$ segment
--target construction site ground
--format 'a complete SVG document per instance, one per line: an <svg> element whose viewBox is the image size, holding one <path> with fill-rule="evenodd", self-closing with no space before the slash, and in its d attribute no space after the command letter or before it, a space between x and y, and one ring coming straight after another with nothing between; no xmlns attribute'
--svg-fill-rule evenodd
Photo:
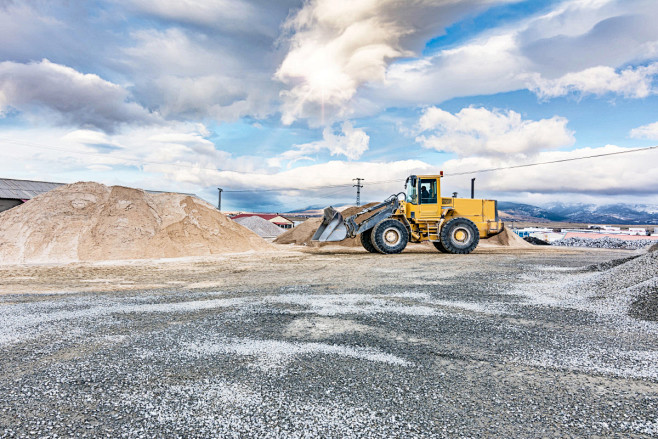
<svg viewBox="0 0 658 439"><path fill-rule="evenodd" d="M378 437L515 437L601 437L646 438L658 436L658 323L650 300L640 314L624 289L593 291L585 286L620 282L642 271L648 289L656 287L654 260L633 251L593 249L480 247L471 255L443 255L427 245L411 245L401 255L370 254L359 248L335 247L310 248L278 245L271 251L179 259L1 266L0 274L0 437ZM644 257L642 265L624 265Z"/></svg>

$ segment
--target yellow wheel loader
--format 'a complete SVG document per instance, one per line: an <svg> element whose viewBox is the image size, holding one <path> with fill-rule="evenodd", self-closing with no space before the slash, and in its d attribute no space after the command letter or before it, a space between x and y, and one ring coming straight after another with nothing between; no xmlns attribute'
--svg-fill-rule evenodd
<svg viewBox="0 0 658 439"><path fill-rule="evenodd" d="M471 252L477 247L479 240L500 233L503 229L503 225L498 216L496 201L470 198L442 198L440 194L440 181L443 175L442 171L440 175L411 175L406 179L404 192L393 195L381 203L363 210L352 216L345 218L331 206L324 210L323 221L313 237L314 241L329 242L338 241L359 236L364 248L373 253L391 254L400 253L406 246L409 241L417 243L427 241L432 242L436 249L444 253L467 254ZM357 218L373 213L371 216L357 224Z"/></svg>

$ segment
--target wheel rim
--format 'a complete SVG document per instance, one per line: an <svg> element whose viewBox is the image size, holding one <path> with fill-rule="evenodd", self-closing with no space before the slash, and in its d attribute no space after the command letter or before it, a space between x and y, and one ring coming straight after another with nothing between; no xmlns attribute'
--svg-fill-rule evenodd
<svg viewBox="0 0 658 439"><path fill-rule="evenodd" d="M466 244L470 241L471 237L471 233L470 232L467 228L466 228L461 227L457 228L453 231L452 236L453 241L459 244Z"/></svg>
<svg viewBox="0 0 658 439"><path fill-rule="evenodd" d="M384 242L389 246L394 246L398 244L401 240L401 236L400 232L396 229L391 227L386 229L383 234Z"/></svg>

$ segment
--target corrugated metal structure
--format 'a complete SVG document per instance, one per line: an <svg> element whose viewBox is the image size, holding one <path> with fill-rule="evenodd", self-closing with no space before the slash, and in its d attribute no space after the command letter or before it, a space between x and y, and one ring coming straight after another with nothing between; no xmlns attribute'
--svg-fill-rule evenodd
<svg viewBox="0 0 658 439"><path fill-rule="evenodd" d="M65 183L60 183L37 181L0 178L0 212L17 206L41 194L61 186L65 185ZM165 193L164 191L158 191L146 190L146 192L154 194ZM182 194L196 197L196 194L186 193L180 193Z"/></svg>
<svg viewBox="0 0 658 439"><path fill-rule="evenodd" d="M62 183L57 183L37 181L0 178L0 198L14 199L19 200L28 200L38 195L49 191L65 184Z"/></svg>
<svg viewBox="0 0 658 439"><path fill-rule="evenodd" d="M0 212L19 205L28 200L38 195L49 191L63 185L63 183L58 183L37 181L0 178Z"/></svg>

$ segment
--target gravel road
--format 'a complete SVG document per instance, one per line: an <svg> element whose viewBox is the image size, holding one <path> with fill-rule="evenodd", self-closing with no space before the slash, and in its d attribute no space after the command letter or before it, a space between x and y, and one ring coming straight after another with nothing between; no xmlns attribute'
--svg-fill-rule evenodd
<svg viewBox="0 0 658 439"><path fill-rule="evenodd" d="M591 437L647 438L658 436L658 322L633 310L649 295L656 294L658 258L629 251L552 249L521 252L481 251L464 257L419 251L390 257L347 250L317 250L218 261L190 262L189 278L177 266L168 266L180 284L144 289L140 287L108 289L107 284L136 271L136 264L15 268L6 278L21 294L0 295L0 437L199 437L257 438L350 437L376 438ZM57 292L25 294L30 275L39 279L71 276L70 292L60 283ZM104 285L99 292L81 291L92 277ZM156 276L167 278L167 265L155 264ZM221 275L217 286L208 287L208 278ZM284 265L277 273L271 269L274 259ZM151 285L156 281L145 277L142 285Z"/></svg>

